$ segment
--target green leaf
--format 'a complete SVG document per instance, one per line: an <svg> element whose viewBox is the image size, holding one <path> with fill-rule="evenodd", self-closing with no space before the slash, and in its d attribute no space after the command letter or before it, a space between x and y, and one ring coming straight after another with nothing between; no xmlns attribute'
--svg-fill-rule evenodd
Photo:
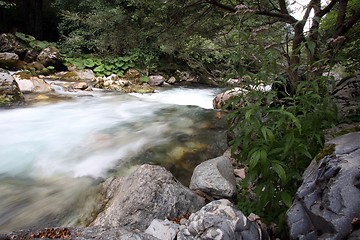
<svg viewBox="0 0 360 240"><path fill-rule="evenodd" d="M250 169L254 169L254 168L258 163L260 159L261 155L261 151L259 150L255 151L251 154L251 156L249 162L249 167Z"/></svg>
<svg viewBox="0 0 360 240"><path fill-rule="evenodd" d="M45 68L49 70L54 70L56 68L53 66L49 66Z"/></svg>
<svg viewBox="0 0 360 240"><path fill-rule="evenodd" d="M247 122L250 118L252 114L253 110L253 108L252 108L248 110L247 110L245 114L245 120L247 120Z"/></svg>
<svg viewBox="0 0 360 240"><path fill-rule="evenodd" d="M115 66L118 67L122 67L124 64L124 62L118 61L116 63L115 61Z"/></svg>
<svg viewBox="0 0 360 240"><path fill-rule="evenodd" d="M307 42L307 46L309 50L312 55L315 53L316 43L310 40L308 41Z"/></svg>
<svg viewBox="0 0 360 240"><path fill-rule="evenodd" d="M99 65L101 66L98 66L92 70L95 72L103 72L105 70L103 66L104 65Z"/></svg>
<svg viewBox="0 0 360 240"><path fill-rule="evenodd" d="M291 195L287 192L286 191L282 191L281 194L281 198L284 203L286 206L286 207L290 208L292 205L292 199Z"/></svg>
<svg viewBox="0 0 360 240"><path fill-rule="evenodd" d="M276 162L272 162L272 168L277 174L283 183L284 182L286 181L286 173L284 169L281 165Z"/></svg>
<svg viewBox="0 0 360 240"><path fill-rule="evenodd" d="M91 59L85 59L84 62L84 66L91 68L95 66L95 64L93 60Z"/></svg>
<svg viewBox="0 0 360 240"><path fill-rule="evenodd" d="M267 127L266 126L262 126L261 129L262 134L265 141L267 140Z"/></svg>
<svg viewBox="0 0 360 240"><path fill-rule="evenodd" d="M143 75L143 76L140 77L140 81L144 83L150 82L148 81L150 80L148 76Z"/></svg>

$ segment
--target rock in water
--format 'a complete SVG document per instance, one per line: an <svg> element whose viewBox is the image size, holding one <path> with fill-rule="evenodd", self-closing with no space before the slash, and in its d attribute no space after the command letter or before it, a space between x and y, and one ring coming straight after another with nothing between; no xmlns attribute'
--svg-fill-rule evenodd
<svg viewBox="0 0 360 240"><path fill-rule="evenodd" d="M0 69L0 106L6 106L23 102L24 99L18 85L15 80L7 71Z"/></svg>
<svg viewBox="0 0 360 240"><path fill-rule="evenodd" d="M254 240L269 239L268 234L260 228L256 222L252 222L245 217L241 211L235 209L230 201L222 199L210 203L205 206L199 211L191 215L184 229L180 230L177 236L177 240L213 239L211 240L233 240L237 239Z"/></svg>
<svg viewBox="0 0 360 240"><path fill-rule="evenodd" d="M360 132L355 132L344 135L333 140L328 143L327 151L321 159L315 158L305 172L303 176L304 181L296 193L296 198L293 205L287 212L289 230L292 239L346 239L352 231L358 228L358 222L360 218Z"/></svg>
<svg viewBox="0 0 360 240"><path fill-rule="evenodd" d="M201 208L204 204L204 200L182 185L174 178L172 174L162 167L145 164L141 166L133 173L121 181L116 192L114 193L114 197L110 200L105 209L94 221L92 225L97 226L115 227L122 226L128 226L142 230L144 230L149 226L153 219L179 218L189 212L194 212Z"/></svg>
<svg viewBox="0 0 360 240"><path fill-rule="evenodd" d="M218 198L230 198L235 194L236 190L236 180L231 162L229 158L222 156L206 161L197 166L194 170L191 180L190 185L190 189L195 190L199 190L213 197Z"/></svg>

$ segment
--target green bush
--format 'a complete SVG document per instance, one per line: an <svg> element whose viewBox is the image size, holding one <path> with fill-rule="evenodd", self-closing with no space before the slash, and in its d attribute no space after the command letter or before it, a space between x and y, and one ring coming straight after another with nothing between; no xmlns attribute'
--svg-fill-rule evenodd
<svg viewBox="0 0 360 240"><path fill-rule="evenodd" d="M266 93L251 90L249 99L256 99L240 108L236 108L230 115L231 125L230 130L235 136L231 142L233 153L238 160L238 164L247 168L247 178L242 182L238 195L238 208L247 213L254 212L262 217L266 222L277 221L280 232L285 224L285 212L291 206L294 195L301 182L301 177L303 172L324 144L324 130L336 122L336 109L330 96L322 93L318 81L304 81L299 84L296 95L278 99L277 92L273 91ZM242 100L238 98L233 100L230 106L234 106Z"/></svg>
<svg viewBox="0 0 360 240"><path fill-rule="evenodd" d="M56 46L56 44L45 41L40 41L38 40L34 37L30 35L26 35L26 34L20 32L16 32L15 34L18 39L28 47L29 47L35 50L40 51L45 48L52 46Z"/></svg>
<svg viewBox="0 0 360 240"><path fill-rule="evenodd" d="M133 55L129 56L118 57L106 58L107 59L87 55L87 56L78 57L74 57L64 56L65 64L68 65L74 65L78 69L85 69L85 68L93 70L97 76L108 76L112 74L117 74L115 75L122 76L129 68L133 68L135 66L134 62L138 56Z"/></svg>

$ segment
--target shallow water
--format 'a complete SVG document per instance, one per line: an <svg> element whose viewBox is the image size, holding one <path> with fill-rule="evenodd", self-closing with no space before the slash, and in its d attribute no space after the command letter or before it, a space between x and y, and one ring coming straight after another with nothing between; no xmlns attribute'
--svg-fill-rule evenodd
<svg viewBox="0 0 360 240"><path fill-rule="evenodd" d="M0 233L35 226L47 226L77 224L79 211L91 196L89 192L94 191L98 182L112 175L126 174L136 164L151 163L163 165L185 184L188 183L191 172L195 165L206 159L219 155L227 147L224 143L224 128L218 112L211 110L211 102L218 89L194 89L178 88L147 95L130 94L97 93L92 96L76 97L71 100L40 106L34 106L0 111Z"/></svg>

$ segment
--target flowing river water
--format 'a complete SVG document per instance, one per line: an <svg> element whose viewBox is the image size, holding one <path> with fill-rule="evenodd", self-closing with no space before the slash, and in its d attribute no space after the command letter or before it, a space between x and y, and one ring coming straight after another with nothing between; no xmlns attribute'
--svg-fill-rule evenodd
<svg viewBox="0 0 360 240"><path fill-rule="evenodd" d="M0 233L40 226L76 225L81 223L96 201L97 187L106 177L125 175L132 171L137 165L147 163L162 165L172 172L182 183L188 184L193 168L202 161L221 155L226 148L224 127L225 123L220 113L212 109L212 100L219 90L211 88L200 88L194 89L181 87L161 91L154 94L128 94L95 92L87 96L76 96L64 101L43 105L34 105L20 108L0 110Z"/></svg>

